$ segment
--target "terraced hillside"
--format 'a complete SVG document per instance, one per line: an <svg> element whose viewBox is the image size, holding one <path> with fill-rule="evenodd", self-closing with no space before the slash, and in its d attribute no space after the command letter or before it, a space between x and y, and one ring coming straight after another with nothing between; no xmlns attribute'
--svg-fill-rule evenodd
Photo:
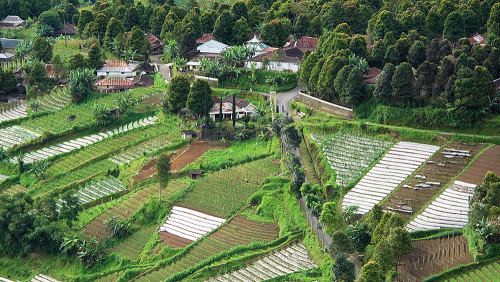
<svg viewBox="0 0 500 282"><path fill-rule="evenodd" d="M364 214L369 212L375 204L379 203L397 187L439 149L439 147L431 145L407 142L400 142L393 147L389 151L345 196L342 203L343 208L350 206L359 206L357 214Z"/></svg>
<svg viewBox="0 0 500 282"><path fill-rule="evenodd" d="M142 189L122 201L100 215L83 228L84 233L89 236L94 236L98 238L103 238L109 236L105 230L105 226L104 222L112 216L116 216L120 218L127 218L140 208L142 205L150 199L151 195L157 195L159 190L158 184L153 184ZM185 189L189 186L190 181L187 179L176 179L171 181L170 181L166 189L162 189L162 196L167 197L178 191Z"/></svg>
<svg viewBox="0 0 500 282"><path fill-rule="evenodd" d="M28 116L27 108L26 104L22 103L19 103L15 105L5 109L0 110L0 123L4 121L6 121L19 118Z"/></svg>
<svg viewBox="0 0 500 282"><path fill-rule="evenodd" d="M381 155L393 144L391 142L381 141L367 135L355 133L346 133L342 132L333 136L318 136L312 135L310 136L321 145L321 149L327 160L330 166L336 172L336 181L338 185L347 185L358 177Z"/></svg>
<svg viewBox="0 0 500 282"><path fill-rule="evenodd" d="M266 158L216 172L196 183L194 189L188 193L184 199L178 204L186 207L224 218L242 206L247 200L261 185L264 179L279 172L279 166L275 163L270 158Z"/></svg>
<svg viewBox="0 0 500 282"><path fill-rule="evenodd" d="M469 183L478 185L482 183L484 178L485 174L489 171L495 172L496 174L500 174L500 145L495 145L487 150L479 156L465 172L459 176L458 180Z"/></svg>
<svg viewBox="0 0 500 282"><path fill-rule="evenodd" d="M475 155L485 148L484 146L452 142L441 149L429 159L419 172L419 174L415 175L389 197L383 204L383 209L399 213L406 222L425 205L448 183L459 173L463 170L466 165L472 160Z"/></svg>
<svg viewBox="0 0 500 282"><path fill-rule="evenodd" d="M482 281L486 282L493 281L500 281L500 260L483 266L474 270L466 272L456 277L450 279L445 281L452 282L457 282L478 281Z"/></svg>
<svg viewBox="0 0 500 282"><path fill-rule="evenodd" d="M451 185L420 214L415 218L405 227L408 231L425 230L443 228L461 228L468 224L469 202L470 198L472 198L476 185L462 182L460 181L456 181Z"/></svg>
<svg viewBox="0 0 500 282"><path fill-rule="evenodd" d="M242 216L236 216L234 219L211 234L200 241L194 246L184 255L173 263L169 265L156 268L137 278L133 281L162 281L174 274L189 268L207 259L224 251L227 251L237 246L247 245L256 242L270 242L278 238L279 233L279 229L277 225L272 223L264 223L250 220Z"/></svg>
<svg viewBox="0 0 500 282"><path fill-rule="evenodd" d="M37 98L36 100L40 105L39 110L59 110L64 107L70 103L72 98L68 88L56 88L50 92L50 93Z"/></svg>
<svg viewBox="0 0 500 282"><path fill-rule="evenodd" d="M101 198L106 196L120 192L127 188L117 179L113 177L108 177L95 182L89 183L79 189L75 195L77 196L80 204L84 204ZM60 205L60 201L56 204Z"/></svg>
<svg viewBox="0 0 500 282"><path fill-rule="evenodd" d="M254 281L256 282L266 280L299 271L318 267L310 257L305 246L301 243L297 243L267 255L244 267L236 271L229 273L210 279L211 282L220 281L232 282L233 281Z"/></svg>
<svg viewBox="0 0 500 282"><path fill-rule="evenodd" d="M118 254L122 256L133 260L138 258L143 249L148 242L149 238L153 235L156 230L157 229L153 226L144 228L128 237L122 242L111 249L110 251Z"/></svg>
<svg viewBox="0 0 500 282"><path fill-rule="evenodd" d="M467 240L462 235L436 239L415 241L411 244L415 247L415 251L402 257L400 261L400 266L398 266L398 275L395 281L421 281L425 278L443 271L463 264L467 264L473 262L473 258L469 251Z"/></svg>

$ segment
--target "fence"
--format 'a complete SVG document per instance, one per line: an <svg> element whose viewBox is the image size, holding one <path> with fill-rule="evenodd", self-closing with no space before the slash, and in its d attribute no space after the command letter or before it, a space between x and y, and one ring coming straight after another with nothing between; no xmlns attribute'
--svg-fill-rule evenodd
<svg viewBox="0 0 500 282"><path fill-rule="evenodd" d="M323 223L320 223L318 218L312 214L312 210L308 208L306 204L306 200L305 196L302 196L299 200L300 205L302 209L305 214L310 227L314 232L317 236L323 247L323 249L327 248L331 245L332 241L332 238L327 234L323 231L325 227Z"/></svg>
<svg viewBox="0 0 500 282"><path fill-rule="evenodd" d="M310 96L300 91L298 98L299 102L303 103L317 110L321 110L330 114L337 115L349 119L354 119L355 115L352 109L324 101L320 99Z"/></svg>

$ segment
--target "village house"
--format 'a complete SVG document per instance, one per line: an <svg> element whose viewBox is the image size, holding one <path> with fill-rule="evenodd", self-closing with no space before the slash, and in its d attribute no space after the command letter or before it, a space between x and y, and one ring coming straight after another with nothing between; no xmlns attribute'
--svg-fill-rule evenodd
<svg viewBox="0 0 500 282"><path fill-rule="evenodd" d="M5 29L10 29L21 28L25 26L26 25L26 21L21 19L19 16L12 15L8 15L4 20L0 21L0 28Z"/></svg>
<svg viewBox="0 0 500 282"><path fill-rule="evenodd" d="M75 24L64 24L60 29L54 32L54 34L58 36L60 35L69 36L73 36L77 34L77 28Z"/></svg>
<svg viewBox="0 0 500 282"><path fill-rule="evenodd" d="M203 44L211 40L216 40L214 36L213 37L213 33L204 33L201 38L196 39L196 43L199 45Z"/></svg>
<svg viewBox="0 0 500 282"><path fill-rule="evenodd" d="M202 58L207 58L212 61L218 59L223 50L227 48L229 46L225 44L214 40L210 40L206 42L197 47L197 53L186 65L191 69L200 65L200 62Z"/></svg>
<svg viewBox="0 0 500 282"><path fill-rule="evenodd" d="M103 67L97 70L97 75L98 77L102 77L110 75L120 75L125 77L126 78L132 78L136 76L137 66L137 64L127 64L125 61L121 60L112 60L108 62L103 66Z"/></svg>
<svg viewBox="0 0 500 282"><path fill-rule="evenodd" d="M17 46L19 44L23 41L22 40L16 39L14 39L0 38L0 42L5 50L14 50Z"/></svg>
<svg viewBox="0 0 500 282"><path fill-rule="evenodd" d="M151 47L151 53L154 54L162 54L163 52L163 48L162 41L159 39L154 35L150 33L145 34L146 37L150 43Z"/></svg>
<svg viewBox="0 0 500 282"><path fill-rule="evenodd" d="M236 107L235 111L238 119L244 116L251 116L255 115L256 111L256 107L251 103L240 98L236 98ZM222 111L223 119L232 120L233 106L233 96L226 96L222 101ZM210 117L215 121L218 121L220 116L220 98L216 96L211 96L214 102L214 106L212 108L209 113Z"/></svg>
<svg viewBox="0 0 500 282"><path fill-rule="evenodd" d="M154 80L145 75L141 75L134 78L128 78L120 74L110 74L102 79L98 80L95 84L97 91L102 92L114 93L130 89L141 87L149 87L154 84Z"/></svg>
<svg viewBox="0 0 500 282"><path fill-rule="evenodd" d="M14 54L9 52L0 52L0 62L4 63L5 62L12 62L14 57Z"/></svg>

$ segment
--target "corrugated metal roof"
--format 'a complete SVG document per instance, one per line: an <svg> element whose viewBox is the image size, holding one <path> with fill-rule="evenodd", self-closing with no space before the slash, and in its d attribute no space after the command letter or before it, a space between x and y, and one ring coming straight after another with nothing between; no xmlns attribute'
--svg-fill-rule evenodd
<svg viewBox="0 0 500 282"><path fill-rule="evenodd" d="M229 46L225 44L217 41L215 40L211 40L197 47L197 50L201 53L209 53L220 54L222 51L223 50Z"/></svg>

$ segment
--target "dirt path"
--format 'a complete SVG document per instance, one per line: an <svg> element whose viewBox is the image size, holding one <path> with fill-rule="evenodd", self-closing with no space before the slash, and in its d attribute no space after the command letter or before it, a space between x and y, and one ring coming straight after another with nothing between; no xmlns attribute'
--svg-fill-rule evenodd
<svg viewBox="0 0 500 282"><path fill-rule="evenodd" d="M185 167L196 160L206 152L211 149L223 149L228 146L223 144L213 142L201 141L195 141L186 148L178 150L171 158L171 171L176 172L180 171ZM138 175L133 177L134 181L147 179L148 178L157 172L156 169L156 159L153 159L142 168Z"/></svg>

